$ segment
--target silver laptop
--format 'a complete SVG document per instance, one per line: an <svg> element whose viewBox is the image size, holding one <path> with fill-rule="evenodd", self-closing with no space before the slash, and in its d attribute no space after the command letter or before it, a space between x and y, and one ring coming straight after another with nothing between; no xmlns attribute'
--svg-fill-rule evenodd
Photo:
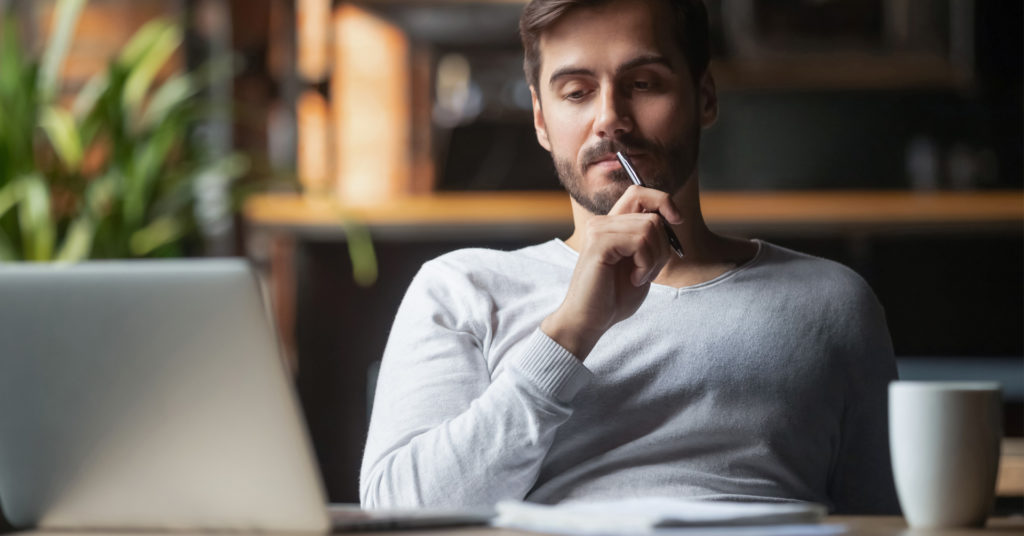
<svg viewBox="0 0 1024 536"><path fill-rule="evenodd" d="M342 508L330 516L309 440L290 379L269 324L255 275L244 260L215 260L94 262L75 265L0 265L0 508L14 526L53 529L202 529L253 531L328 531L333 516L335 528L415 525L482 522L487 518L418 512L403 518Z"/></svg>

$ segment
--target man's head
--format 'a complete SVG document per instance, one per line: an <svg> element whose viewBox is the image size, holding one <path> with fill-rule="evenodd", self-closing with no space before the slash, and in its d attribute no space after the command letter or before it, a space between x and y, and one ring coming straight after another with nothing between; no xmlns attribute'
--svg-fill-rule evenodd
<svg viewBox="0 0 1024 536"><path fill-rule="evenodd" d="M579 204L594 214L606 214L629 184L626 174L611 157L618 149L630 155L647 185L675 194L695 171L700 129L713 123L718 112L713 80L708 71L708 27L706 11L701 0L533 0L524 10L520 25L526 59L524 65L533 96L535 125L540 144L551 152L562 183Z"/></svg>
<svg viewBox="0 0 1024 536"><path fill-rule="evenodd" d="M693 78L696 84L707 69L710 60L708 15L703 0L664 0L670 10L670 23L674 38L679 48L685 55ZM541 60L540 55L540 38L544 30L569 11L576 8L595 7L608 3L612 0L533 0L525 7L520 20L520 34L524 49L524 70L530 87L537 87Z"/></svg>

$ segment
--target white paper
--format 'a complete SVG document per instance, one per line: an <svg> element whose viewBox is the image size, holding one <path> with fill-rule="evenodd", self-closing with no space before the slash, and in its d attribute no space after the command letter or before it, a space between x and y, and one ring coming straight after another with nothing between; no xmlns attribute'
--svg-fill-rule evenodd
<svg viewBox="0 0 1024 536"><path fill-rule="evenodd" d="M577 535L669 534L693 534L808 535L839 534L846 530L841 525L818 525L827 512L824 506L811 503L738 503L699 501L660 497L608 501L571 503L553 506L513 501L502 502L497 505L498 517L493 521L493 525L519 529Z"/></svg>

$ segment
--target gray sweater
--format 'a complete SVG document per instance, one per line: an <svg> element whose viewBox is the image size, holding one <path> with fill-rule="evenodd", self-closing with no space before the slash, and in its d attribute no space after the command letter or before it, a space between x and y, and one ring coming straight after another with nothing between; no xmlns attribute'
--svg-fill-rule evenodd
<svg viewBox="0 0 1024 536"><path fill-rule="evenodd" d="M609 329L583 364L537 328L562 301L578 254L558 239L512 252L477 249L458 250L426 263L411 284L397 314L382 363L360 480L363 507L486 507L506 498L543 502L651 496L669 496L724 500L815 501L839 513L897 513L887 442L886 385L897 373L883 311L869 287L857 274L842 265L759 241L754 259L706 283L679 289L654 284L637 313Z"/></svg>

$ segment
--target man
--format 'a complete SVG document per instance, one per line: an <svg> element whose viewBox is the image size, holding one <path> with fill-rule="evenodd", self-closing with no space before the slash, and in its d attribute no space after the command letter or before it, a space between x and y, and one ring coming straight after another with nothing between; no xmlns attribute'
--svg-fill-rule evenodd
<svg viewBox="0 0 1024 536"><path fill-rule="evenodd" d="M655 495L723 500L816 501L844 513L896 512L886 436L886 383L896 377L893 354L881 307L863 280L843 266L766 243L718 236L705 226L699 206L697 160L700 132L717 119L716 90L708 65L707 14L699 0L534 0L524 9L521 24L538 141L552 154L561 181L571 195L575 232L569 237L514 251L459 250L424 264L402 301L383 360L361 475L361 495L364 507L488 506L507 498L547 503ZM625 152L649 187L632 186L613 154ZM670 224L686 252L680 259L670 249L660 217Z"/></svg>

